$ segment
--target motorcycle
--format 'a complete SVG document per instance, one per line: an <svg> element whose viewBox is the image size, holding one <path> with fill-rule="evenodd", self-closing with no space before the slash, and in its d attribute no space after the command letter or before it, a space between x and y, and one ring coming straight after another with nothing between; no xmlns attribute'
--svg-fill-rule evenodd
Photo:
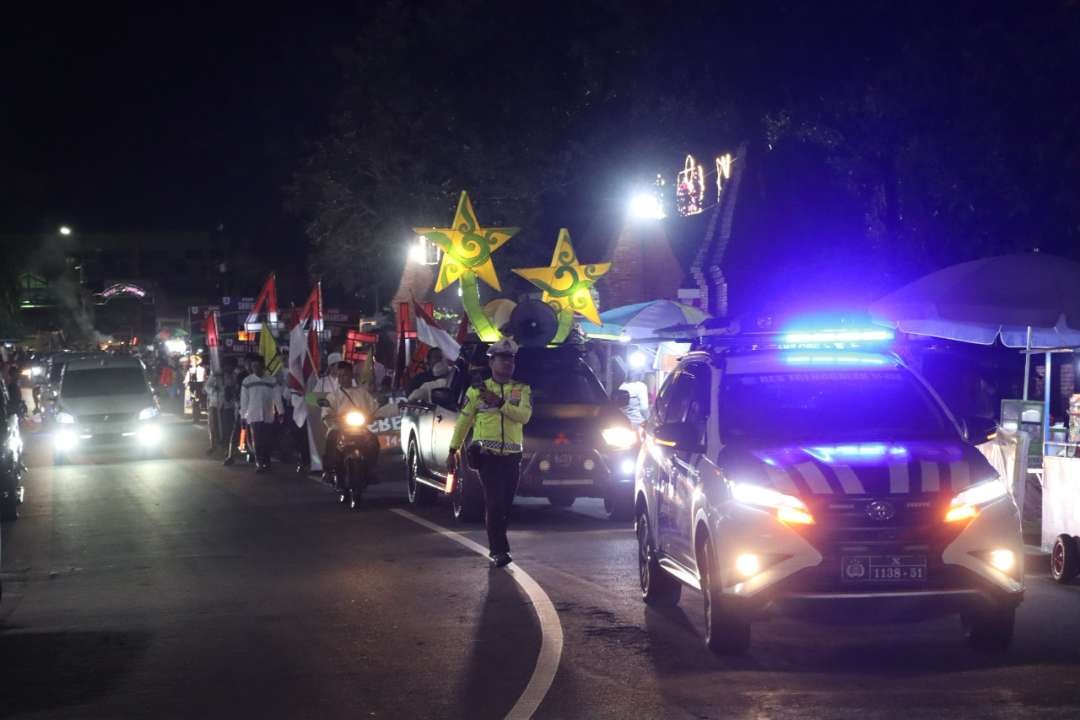
<svg viewBox="0 0 1080 720"><path fill-rule="evenodd" d="M369 427L367 418L358 409L348 409L339 413L336 419L336 447L338 459L338 467L330 469L334 476L333 483L338 492L339 502L351 509L357 509L367 486L378 482L375 472L379 451L378 439ZM322 407L329 407L329 402L324 399L317 403Z"/></svg>
<svg viewBox="0 0 1080 720"><path fill-rule="evenodd" d="M24 498L24 489L22 479L22 474L25 468L22 461L23 446L19 428L18 417L13 415L6 421L7 432L3 439L3 446L0 450L0 521L12 521L18 518L18 508Z"/></svg>

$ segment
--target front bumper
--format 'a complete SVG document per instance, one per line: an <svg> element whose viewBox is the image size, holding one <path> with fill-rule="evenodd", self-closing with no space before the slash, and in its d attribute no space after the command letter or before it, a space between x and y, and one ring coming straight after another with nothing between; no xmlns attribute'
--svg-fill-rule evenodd
<svg viewBox="0 0 1080 720"><path fill-rule="evenodd" d="M814 618L825 621L912 620L988 607L1015 607L1023 600L1023 546L1017 509L1009 497L986 506L969 524L944 524L939 508L933 505L888 527L865 522L845 524L826 513L815 513L818 523L796 529L779 522L771 513L733 504L730 513L720 521L714 534L723 596L735 607L751 614L773 613ZM907 557L925 558L925 571L920 578L873 581L849 577L844 568L852 557L896 558ZM735 558L750 552L762 559L760 572L748 577L739 576ZM1007 573L989 563L987 552L1000 549L1012 551L1016 565Z"/></svg>
<svg viewBox="0 0 1080 720"><path fill-rule="evenodd" d="M161 446L163 433L162 425L154 420L121 423L99 424L82 424L56 425L52 434L53 451L60 455L99 450L151 450Z"/></svg>
<svg viewBox="0 0 1080 720"><path fill-rule="evenodd" d="M574 447L564 448L555 445L553 448L524 453L517 495L531 497L546 497L555 494L563 494L578 497L611 498L624 494L632 497L636 464L637 448L620 451L602 451L588 447Z"/></svg>

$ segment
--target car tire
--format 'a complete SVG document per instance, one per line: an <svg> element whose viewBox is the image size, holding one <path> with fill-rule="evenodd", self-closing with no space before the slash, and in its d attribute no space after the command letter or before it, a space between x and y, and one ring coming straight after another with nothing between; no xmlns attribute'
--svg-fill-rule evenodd
<svg viewBox="0 0 1080 720"><path fill-rule="evenodd" d="M708 536L700 539L698 560L705 615L705 644L710 651L718 655L736 655L745 653L749 649L751 638L750 622L729 610L720 591L720 580L714 570L713 550Z"/></svg>
<svg viewBox="0 0 1080 720"><path fill-rule="evenodd" d="M605 498L604 504L610 520L618 522L623 522L628 521L634 518L634 499L631 493L627 492L611 498Z"/></svg>
<svg viewBox="0 0 1080 720"><path fill-rule="evenodd" d="M556 507L567 509L572 507L577 498L571 495L559 494L549 496L547 498L550 504Z"/></svg>
<svg viewBox="0 0 1080 720"><path fill-rule="evenodd" d="M638 544L638 556L639 582L642 599L647 605L655 607L675 607L681 598L682 584L676 579L661 568L657 559L650 530L647 511L643 508L638 515L635 528Z"/></svg>
<svg viewBox="0 0 1080 720"><path fill-rule="evenodd" d="M479 486L479 481L472 472L460 467L457 474L451 494L451 508L453 516L460 523L479 523L483 518L484 505Z"/></svg>
<svg viewBox="0 0 1080 720"><path fill-rule="evenodd" d="M965 636L969 644L973 649L984 652L1003 652L1011 646L1014 632L1015 618L1015 608L995 608L976 611L962 615L962 624Z"/></svg>
<svg viewBox="0 0 1080 720"><path fill-rule="evenodd" d="M415 439L411 438L409 442L406 462L407 486L408 499L411 505L424 506L431 505L435 500L437 491L419 481L419 453Z"/></svg>
<svg viewBox="0 0 1080 720"><path fill-rule="evenodd" d="M1080 573L1080 541L1068 534L1062 534L1057 536L1051 552L1050 565L1051 578L1058 583L1063 584L1068 583Z"/></svg>

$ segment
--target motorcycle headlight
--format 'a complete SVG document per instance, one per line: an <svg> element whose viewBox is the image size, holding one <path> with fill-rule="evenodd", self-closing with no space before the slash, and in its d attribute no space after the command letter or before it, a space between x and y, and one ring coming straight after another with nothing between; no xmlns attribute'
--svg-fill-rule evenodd
<svg viewBox="0 0 1080 720"><path fill-rule="evenodd" d="M630 428L625 426L617 425L603 429L601 433L606 444L616 449L623 450L631 448L636 444L638 439L636 433Z"/></svg>
<svg viewBox="0 0 1080 720"><path fill-rule="evenodd" d="M1007 489L1004 483L996 478L991 480L978 483L967 488L951 499L949 508L945 516L945 522L957 522L972 519L977 516L981 508L1007 495Z"/></svg>
<svg viewBox="0 0 1080 720"><path fill-rule="evenodd" d="M69 413L65 412L61 412L57 414L56 419L57 423L62 424L75 424L75 417Z"/></svg>
<svg viewBox="0 0 1080 720"><path fill-rule="evenodd" d="M156 417L160 414L158 408L154 407L149 407L142 410L138 413L138 420L142 421L151 419Z"/></svg>
<svg viewBox="0 0 1080 720"><path fill-rule="evenodd" d="M347 426L356 428L357 427L361 427L366 423L366 419L362 413L358 411L350 411L344 415L344 421Z"/></svg>
<svg viewBox="0 0 1080 720"><path fill-rule="evenodd" d="M786 524L796 524L807 525L814 524L815 520L804 502L796 497L782 493L773 489L749 483L734 483L731 488L732 496L736 501L757 507L774 511L777 519Z"/></svg>

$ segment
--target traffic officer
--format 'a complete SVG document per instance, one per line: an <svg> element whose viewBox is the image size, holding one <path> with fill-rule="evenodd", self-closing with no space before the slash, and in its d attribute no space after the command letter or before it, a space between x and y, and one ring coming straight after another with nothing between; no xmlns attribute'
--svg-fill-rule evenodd
<svg viewBox="0 0 1080 720"><path fill-rule="evenodd" d="M532 412L530 386L512 379L518 345L510 339L503 339L491 344L488 354L491 377L467 390L465 405L458 418L451 441L448 462L450 472L457 472L460 462L460 449L466 435L472 428L472 443L469 449L470 463L479 472L485 500L485 521L492 565L502 567L512 562L507 536L509 514L518 485L523 445L523 426L529 422Z"/></svg>

